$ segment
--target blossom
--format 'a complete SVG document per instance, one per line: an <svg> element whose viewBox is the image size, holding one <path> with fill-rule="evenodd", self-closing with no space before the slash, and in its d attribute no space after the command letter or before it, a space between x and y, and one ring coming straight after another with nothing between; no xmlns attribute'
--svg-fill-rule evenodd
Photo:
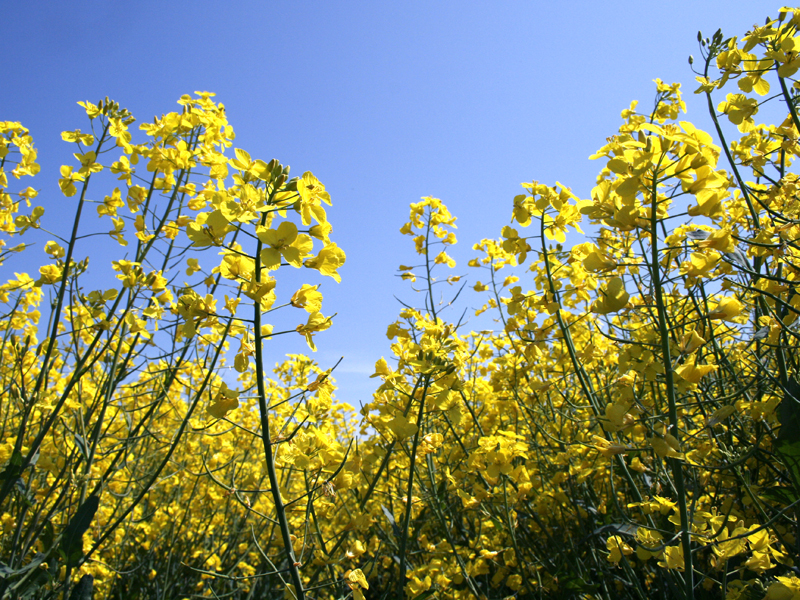
<svg viewBox="0 0 800 600"><path fill-rule="evenodd" d="M263 229L257 230L258 239L266 246L262 251L260 255L263 266L270 270L276 269L280 266L282 256L291 265L299 268L302 263L302 258L309 253L313 246L311 238L304 234L299 234L296 225L289 221L284 221L275 229Z"/></svg>

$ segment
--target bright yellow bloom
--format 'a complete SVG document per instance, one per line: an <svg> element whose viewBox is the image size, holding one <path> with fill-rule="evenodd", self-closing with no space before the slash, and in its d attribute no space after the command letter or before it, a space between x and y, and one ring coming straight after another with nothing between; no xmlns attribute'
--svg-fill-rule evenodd
<svg viewBox="0 0 800 600"><path fill-rule="evenodd" d="M702 378L718 369L718 365L696 365L696 355L691 355L683 364L674 371L685 380L691 383L698 383Z"/></svg>
<svg viewBox="0 0 800 600"><path fill-rule="evenodd" d="M606 544L609 554L607 558L609 562L617 563L622 560L623 555L631 555L635 551L619 536L615 535L608 538Z"/></svg>
<svg viewBox="0 0 800 600"><path fill-rule="evenodd" d="M595 443L594 448L602 455L608 458L621 454L626 454L629 449L625 446L616 444L598 435L593 435L592 438Z"/></svg>
<svg viewBox="0 0 800 600"><path fill-rule="evenodd" d="M598 291L598 298L595 302L592 308L593 312L603 315L619 311L627 305L630 296L625 289L624 281L619 277L615 277L608 283L607 287Z"/></svg>
<svg viewBox="0 0 800 600"><path fill-rule="evenodd" d="M721 299L714 309L708 315L710 319L718 319L730 321L732 320L740 314L744 308L743 304L735 298L729 297Z"/></svg>
<svg viewBox="0 0 800 600"><path fill-rule="evenodd" d="M77 193L77 189L75 185L75 181L83 181L84 176L81 172L73 173L73 166L63 165L60 170L62 176L59 180L59 186L65 196L69 197L73 196Z"/></svg>
<svg viewBox="0 0 800 600"><path fill-rule="evenodd" d="M310 237L304 234L299 234L296 225L289 221L284 221L275 229L262 229L257 232L259 240L266 246L260 253L262 266L270 270L274 270L280 267L282 256L291 265L298 268L302 266L302 258L310 252L313 246L313 242Z"/></svg>
<svg viewBox="0 0 800 600"><path fill-rule="evenodd" d="M303 225L310 225L312 217L320 224L327 222L325 210L322 208L321 203L331 204L330 195L325 191L325 187L319 181L311 172L305 172L302 177L297 183L297 189L301 201L300 212Z"/></svg>
<svg viewBox="0 0 800 600"><path fill-rule="evenodd" d="M683 571L685 566L683 550L682 545L678 545L674 546L667 546L664 551L664 554L658 565L668 569L673 569Z"/></svg>
<svg viewBox="0 0 800 600"><path fill-rule="evenodd" d="M318 312L321 308L323 295L318 291L319 285L312 286L308 284L303 284L300 290L298 290L291 298L290 303L297 308L302 308L311 313Z"/></svg>
<svg viewBox="0 0 800 600"><path fill-rule="evenodd" d="M355 600L364 600L362 589L369 589L369 585L361 569L355 569L345 574L345 581L352 591Z"/></svg>
<svg viewBox="0 0 800 600"><path fill-rule="evenodd" d="M343 250L338 247L336 243L330 243L325 246L317 255L305 260L304 265L309 268L317 269L323 275L329 276L341 283L341 277L338 273L338 268L345 264L346 256Z"/></svg>
<svg viewBox="0 0 800 600"><path fill-rule="evenodd" d="M324 317L320 312L314 312L309 315L308 320L306 324L301 324L296 327L296 331L305 337L308 345L313 351L317 350L312 338L314 333L328 329L331 325L331 317Z"/></svg>

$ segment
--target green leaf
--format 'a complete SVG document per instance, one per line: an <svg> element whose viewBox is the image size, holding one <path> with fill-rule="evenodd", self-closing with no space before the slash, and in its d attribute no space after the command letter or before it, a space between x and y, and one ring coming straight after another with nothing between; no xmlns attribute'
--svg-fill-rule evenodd
<svg viewBox="0 0 800 600"><path fill-rule="evenodd" d="M76 433L74 435L74 439L79 450L84 460L88 462L89 458L89 449L86 441L83 437Z"/></svg>
<svg viewBox="0 0 800 600"><path fill-rule="evenodd" d="M781 426L777 438L777 449L784 465L789 472L794 488L794 499L800 498L800 386L795 379L791 377L785 389L785 394L778 408L778 419Z"/></svg>
<svg viewBox="0 0 800 600"><path fill-rule="evenodd" d="M92 600L93 586L93 577L89 574L84 574L79 582L72 591L69 597L69 600Z"/></svg>
<svg viewBox="0 0 800 600"><path fill-rule="evenodd" d="M42 534L40 539L42 543L45 553L50 550L53 546L55 539L55 535L54 528L51 521L47 521L44 526Z"/></svg>
<svg viewBox="0 0 800 600"><path fill-rule="evenodd" d="M794 378L790 378L785 389L784 397L778 407L778 419L781 426L778 436L779 447L783 441L790 444L800 442L800 385Z"/></svg>
<svg viewBox="0 0 800 600"><path fill-rule="evenodd" d="M99 505L99 497L95 495L90 495L78 509L63 532L60 549L64 558L69 564L76 564L83 554L82 545L82 537L89 527Z"/></svg>
<svg viewBox="0 0 800 600"><path fill-rule="evenodd" d="M21 473L21 466L23 462L23 457L20 451L15 449L12 454L5 469L0 474L0 479L4 480L7 479L15 479L19 477Z"/></svg>
<svg viewBox="0 0 800 600"><path fill-rule="evenodd" d="M381 509L389 522L392 528L393 532L395 536L400 537L401 533L400 527L398 526L394 517L390 510L383 505L381 505Z"/></svg>

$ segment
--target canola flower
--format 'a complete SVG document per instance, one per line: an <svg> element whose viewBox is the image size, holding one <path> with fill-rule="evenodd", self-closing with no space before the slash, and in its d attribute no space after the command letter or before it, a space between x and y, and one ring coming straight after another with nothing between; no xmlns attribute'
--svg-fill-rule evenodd
<svg viewBox="0 0 800 600"><path fill-rule="evenodd" d="M0 286L3 346L0 462L1 598L67 596L92 588L98 597L469 598L793 598L800 594L795 569L800 488L798 421L798 184L792 169L800 137L796 108L800 10L785 9L741 38L701 37L697 92L708 104L715 130L706 133L684 119L681 86L656 80L656 105L643 113L635 102L623 111L620 128L593 156L601 171L588 199L577 198L565 184L525 183L509 204L510 222L496 239L480 240L468 265L481 274L462 288L449 248L456 244L456 218L441 199L426 197L413 204L400 232L412 241L414 259L398 271L417 293L386 329L392 355L375 361L375 393L359 414L336 396L335 369L294 354L268 369L282 335L302 335L312 350L336 319L324 313L319 278L339 278L347 255L333 241L324 206L333 199L310 171L295 179L278 160L261 161L238 147L223 107L207 91L180 98L181 109L131 131L133 117L113 101L82 102L90 128L61 134L78 152L60 171L59 190L77 208L72 234L50 232L41 192L15 183L39 172L33 140L21 123L0 122L0 260L11 263L40 235L46 263L35 273L16 273ZM89 290L84 241L93 204L109 244L121 246L107 288ZM469 332L453 307L465 288L478 295L477 314L494 315L495 328ZM776 126L757 121L765 101L782 104L786 118ZM313 280L287 291L282 278L285 268L300 269ZM85 193L107 177L116 184L103 199L92 203Z"/></svg>

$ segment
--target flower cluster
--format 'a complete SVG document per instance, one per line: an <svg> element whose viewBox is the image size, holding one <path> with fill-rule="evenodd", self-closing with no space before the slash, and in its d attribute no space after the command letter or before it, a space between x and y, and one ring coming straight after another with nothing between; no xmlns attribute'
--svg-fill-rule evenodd
<svg viewBox="0 0 800 600"><path fill-rule="evenodd" d="M314 350L316 334L332 326L316 281L285 291L282 278L287 268L339 280L346 254L333 242L325 208L331 197L310 171L295 179L278 160L262 161L237 148L223 108L207 92L181 98L182 109L141 126L146 141L135 143L131 115L111 100L84 104L91 128L61 134L76 150L74 163L61 168L60 190L77 205L71 234L49 233L34 188L11 191L10 179L37 175L36 152L28 131L18 123L0 122L0 261L41 241L47 261L34 275L19 273L1 285L2 319L0 486L0 598L84 596L93 585L106 597L357 598L705 598L781 600L800 597L797 570L800 434L800 293L800 182L791 168L799 152L800 8L785 10L741 38L701 38L697 93L709 104L713 133L685 121L680 85L656 81L656 105L646 114L634 102L622 112L622 125L591 158L602 162L590 199L579 199L565 184L526 183L510 205L511 218L497 239L480 240L468 265L481 274L469 288L452 272L455 218L441 200L429 196L414 204L400 232L413 240L414 265L400 265L399 274L419 294L386 329L392 357L376 360L374 394L359 414L337 397L333 365L325 370L305 355L288 355L269 371L265 352L287 335L301 335ZM126 250L111 260L112 284L94 289L84 241L96 232L84 221L93 203L109 248ZM488 329L467 332L464 318L447 319L465 289L474 290L481 322L494 318ZM757 122L766 102L781 103L787 114L778 126ZM92 203L85 190L96 180L118 182L103 200Z"/></svg>

